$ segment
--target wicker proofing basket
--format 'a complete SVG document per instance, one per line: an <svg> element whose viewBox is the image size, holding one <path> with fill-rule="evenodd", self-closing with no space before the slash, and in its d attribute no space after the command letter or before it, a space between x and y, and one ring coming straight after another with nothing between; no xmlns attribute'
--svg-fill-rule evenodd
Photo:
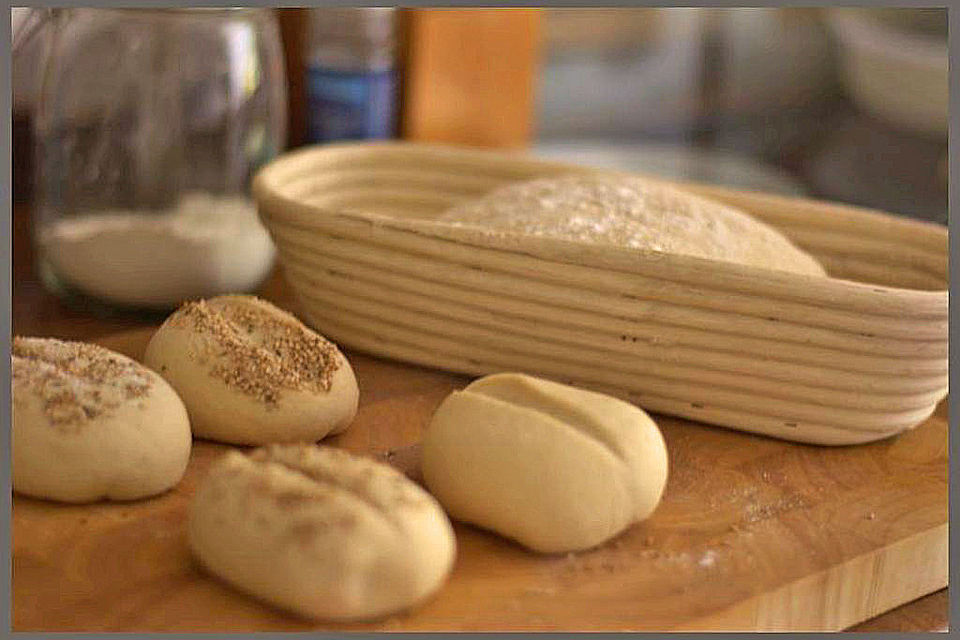
<svg viewBox="0 0 960 640"><path fill-rule="evenodd" d="M596 170L499 153L403 143L357 143L310 148L285 155L261 171L253 184L261 215L275 239L287 278L302 302L306 321L338 343L374 354L468 374L523 371L624 397L651 411L802 442L844 445L873 441L913 427L929 416L947 392L948 354L947 231L942 227L845 206L692 185L686 189L738 207L773 225L821 260L833 278L810 277L674 255L483 232L432 221L445 208L513 180Z"/></svg>

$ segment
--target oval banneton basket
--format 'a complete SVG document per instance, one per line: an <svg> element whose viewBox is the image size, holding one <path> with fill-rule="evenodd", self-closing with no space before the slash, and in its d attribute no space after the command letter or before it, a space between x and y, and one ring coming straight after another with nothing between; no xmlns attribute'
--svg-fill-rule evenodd
<svg viewBox="0 0 960 640"><path fill-rule="evenodd" d="M274 238L287 279L302 303L307 322L340 344L382 356L473 375L502 371L522 371L622 397L650 411L801 442L837 445L870 442L913 427L928 417L947 393L948 357L947 229L852 207L693 185L686 189L738 207L775 226L822 262L832 277L811 277L676 255L490 232L435 221L449 206L514 180L599 170L531 159L522 155L406 143L350 143L310 148L285 155L261 170L253 185L261 216Z"/></svg>

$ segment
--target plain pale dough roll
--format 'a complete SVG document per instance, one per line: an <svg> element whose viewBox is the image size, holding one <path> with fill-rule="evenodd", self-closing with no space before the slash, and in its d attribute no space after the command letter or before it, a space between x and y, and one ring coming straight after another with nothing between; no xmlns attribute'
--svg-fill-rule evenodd
<svg viewBox="0 0 960 640"><path fill-rule="evenodd" d="M346 620L376 618L406 609L426 599L444 583L455 559L455 540L450 522L437 502L419 486L389 466L336 449L311 445L272 445L246 456L232 451L215 463L201 484L192 507L189 524L189 543L196 556L209 570L244 591L287 610L315 619Z"/></svg>
<svg viewBox="0 0 960 640"><path fill-rule="evenodd" d="M243 295L224 295L207 300L186 303L159 328L147 347L144 362L163 376L178 392L186 405L195 436L237 444L256 445L274 442L316 441L346 429L357 413L359 392L355 376L349 363L335 345L311 330L290 314L256 297Z"/></svg>
<svg viewBox="0 0 960 640"><path fill-rule="evenodd" d="M639 177L602 175L571 175L509 184L481 198L468 201L449 210L439 220L497 231L686 255L822 277L827 273L814 258L794 245L776 229L735 208Z"/></svg>
<svg viewBox="0 0 960 640"><path fill-rule="evenodd" d="M594 547L619 534L629 525L649 517L659 503L666 481L668 464L665 443L655 423L639 408L608 396L520 374L508 373L486 376L447 397L434 414L422 444L422 472L427 486L453 518L490 529L539 552L568 552Z"/></svg>
<svg viewBox="0 0 960 640"><path fill-rule="evenodd" d="M129 358L96 345L52 339L16 337L12 347L12 474L14 490L21 494L78 504L102 499L131 500L162 493L178 483L186 470L191 448L191 432L186 409L174 390L158 375Z"/></svg>

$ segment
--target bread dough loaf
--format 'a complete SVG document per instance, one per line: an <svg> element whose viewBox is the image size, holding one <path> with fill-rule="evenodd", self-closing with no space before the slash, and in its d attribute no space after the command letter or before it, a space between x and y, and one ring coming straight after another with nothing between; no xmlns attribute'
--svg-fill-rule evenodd
<svg viewBox="0 0 960 640"><path fill-rule="evenodd" d="M564 176L510 184L476 200L468 201L447 211L439 220L464 225L479 226L498 231L679 254L816 276L826 276L825 270L813 257L796 247L778 231L740 210L641 178L597 174Z"/></svg>
<svg viewBox="0 0 960 640"><path fill-rule="evenodd" d="M308 328L293 316L258 298L244 295L227 295L185 304L160 327L149 343L144 362L168 380L184 400L196 436L229 443L255 445L276 442L316 441L346 429L356 415L359 394L356 379L349 363L336 346Z"/></svg>
<svg viewBox="0 0 960 640"><path fill-rule="evenodd" d="M95 345L53 339L16 337L12 346L12 474L14 491L29 496L76 503L96 501L100 499L129 500L158 494L176 485L185 473L191 448L191 433L186 409L174 390L158 375L129 358Z"/></svg>
<svg viewBox="0 0 960 640"><path fill-rule="evenodd" d="M666 482L668 462L665 444L657 426L641 409L611 397L520 374L506 373L484 377L447 397L434 414L422 443L422 470L426 485L453 518L490 529L539 552L567 552L591 548L617 535L631 524L649 517L659 502Z"/></svg>
<svg viewBox="0 0 960 640"><path fill-rule="evenodd" d="M283 608L313 619L348 620L381 617L410 607L426 599L441 586L452 567L455 555L455 540L449 520L433 498L405 476L389 466L336 449L311 445L272 445L245 456L233 450L215 463L199 487L189 519L189 542L194 554L209 570L244 591Z"/></svg>

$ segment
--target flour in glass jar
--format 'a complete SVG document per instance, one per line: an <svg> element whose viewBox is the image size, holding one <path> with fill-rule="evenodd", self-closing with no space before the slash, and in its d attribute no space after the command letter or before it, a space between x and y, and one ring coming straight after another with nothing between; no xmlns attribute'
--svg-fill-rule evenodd
<svg viewBox="0 0 960 640"><path fill-rule="evenodd" d="M258 219L255 205L240 196L221 197L199 192L185 194L176 207L160 213L146 214L130 211L111 211L62 219L40 231L38 238L45 257L62 280L86 293L112 303L152 308L170 308L188 299L208 297L224 293L249 291L261 283L273 265L275 250L271 238Z"/></svg>

